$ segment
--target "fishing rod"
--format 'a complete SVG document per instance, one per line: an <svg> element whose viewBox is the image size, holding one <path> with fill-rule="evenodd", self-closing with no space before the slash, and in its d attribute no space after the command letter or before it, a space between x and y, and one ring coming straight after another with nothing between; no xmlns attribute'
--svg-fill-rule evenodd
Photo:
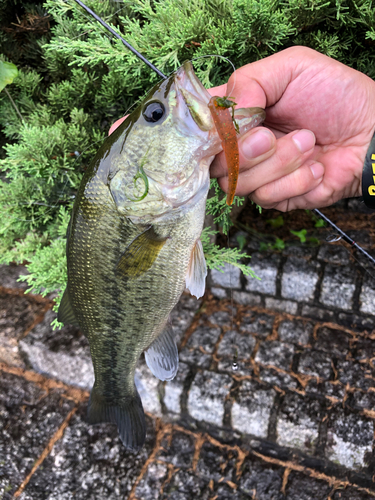
<svg viewBox="0 0 375 500"><path fill-rule="evenodd" d="M313 209L312 212L319 216L322 219L330 225L333 229L339 233L343 240L350 244L350 245L358 250L364 255L375 265L375 259L365 250L359 245L343 231L321 212L317 209Z"/></svg>
<svg viewBox="0 0 375 500"><path fill-rule="evenodd" d="M114 36L118 39L131 51L163 79L168 77L160 71L160 70L141 54L119 34L114 30L99 16L80 0L73 0L79 5L98 22ZM333 229L339 233L343 240L359 251L375 265L375 259L364 249L359 245L335 224L321 212L317 209L313 209L312 212L329 224Z"/></svg>
<svg viewBox="0 0 375 500"><path fill-rule="evenodd" d="M80 0L75 0L77 4L78 4L97 21L105 28L114 36L118 39L131 51L141 60L147 65L162 78L165 79L168 77L164 74L157 68L146 58L140 53L130 44L114 30L99 16Z"/></svg>

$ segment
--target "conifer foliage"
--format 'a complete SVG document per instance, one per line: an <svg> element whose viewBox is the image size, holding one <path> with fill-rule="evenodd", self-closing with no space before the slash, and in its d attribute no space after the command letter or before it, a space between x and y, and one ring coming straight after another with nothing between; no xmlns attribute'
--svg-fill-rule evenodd
<svg viewBox="0 0 375 500"><path fill-rule="evenodd" d="M45 293L64 289L66 280L65 235L73 201L83 173L114 120L121 117L159 78L120 43L113 39L71 0L48 0L44 3L21 0L0 0L0 60L18 66L18 76L0 94L0 119L2 151L0 155L0 263L28 261L30 289ZM184 60L212 54L228 57L238 67L290 46L298 44L310 46L375 78L375 14L370 0L190 0L87 0L87 4L123 35L134 46L166 74L176 69ZM225 61L215 58L204 58L195 63L197 74L206 87L224 83L232 72L231 68ZM239 262L240 254L232 249L228 252L211 246L207 232L203 238L209 264L217 268L221 262L237 263L244 270L249 269ZM222 198L216 187L216 194L207 207L221 222L227 220L220 210Z"/></svg>

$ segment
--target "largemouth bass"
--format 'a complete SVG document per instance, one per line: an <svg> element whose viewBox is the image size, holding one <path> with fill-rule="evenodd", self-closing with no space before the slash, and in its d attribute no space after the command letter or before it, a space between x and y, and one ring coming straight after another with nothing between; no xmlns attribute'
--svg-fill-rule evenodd
<svg viewBox="0 0 375 500"><path fill-rule="evenodd" d="M94 367L95 379L88 406L88 419L92 424L105 421L117 424L122 443L129 448L138 450L145 441L145 421L143 407L134 383L134 375L137 362L143 351L148 367L159 380L171 380L178 370L178 353L172 328L168 321L170 313L186 287L197 297L203 296L207 271L200 237L203 226L207 193L209 188L209 166L215 155L221 151L221 142L208 107L210 96L196 76L190 63L185 63L180 69L154 87L140 104L102 145L84 176L76 197L67 236L68 283L58 313L59 322L77 324L88 338ZM264 120L264 111L259 108L235 112L242 133Z"/></svg>

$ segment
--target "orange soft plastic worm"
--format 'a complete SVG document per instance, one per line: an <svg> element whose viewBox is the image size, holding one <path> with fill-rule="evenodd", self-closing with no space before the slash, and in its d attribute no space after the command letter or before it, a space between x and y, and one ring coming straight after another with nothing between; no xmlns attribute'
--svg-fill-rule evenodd
<svg viewBox="0 0 375 500"><path fill-rule="evenodd" d="M228 106L223 106L217 103L224 99L214 96L209 101L208 105L216 127L219 137L220 137L228 168L228 189L226 203L230 206L233 202L237 184L239 172L239 153L236 130L232 118L232 114Z"/></svg>

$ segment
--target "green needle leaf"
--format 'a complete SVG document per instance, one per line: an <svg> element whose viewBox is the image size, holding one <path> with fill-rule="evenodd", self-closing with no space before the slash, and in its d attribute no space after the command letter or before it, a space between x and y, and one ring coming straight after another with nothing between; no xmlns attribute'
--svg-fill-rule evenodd
<svg viewBox="0 0 375 500"><path fill-rule="evenodd" d="M12 63L1 61L0 62L0 91L4 89L6 85L11 84L16 76L18 75L18 70L16 66Z"/></svg>

